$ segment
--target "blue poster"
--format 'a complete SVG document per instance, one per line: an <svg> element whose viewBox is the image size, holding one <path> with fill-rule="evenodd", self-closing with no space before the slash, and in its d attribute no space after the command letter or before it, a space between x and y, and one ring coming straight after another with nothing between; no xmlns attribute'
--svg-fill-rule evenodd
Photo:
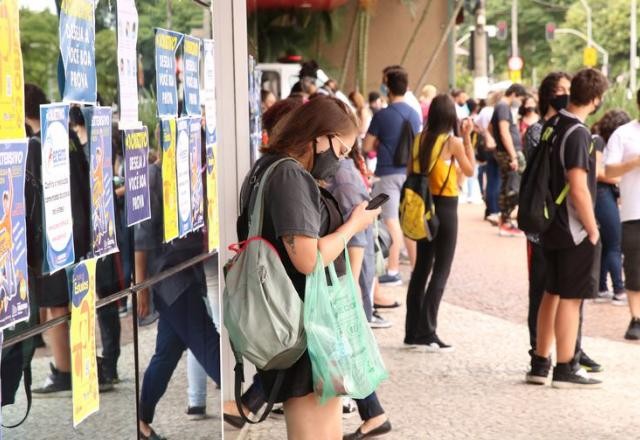
<svg viewBox="0 0 640 440"><path fill-rule="evenodd" d="M68 130L69 118L69 104L50 104L40 106L41 125L42 157L43 209L46 255L44 262L43 273L51 273L64 268L74 263L73 223L71 206L70 185L69 136Z"/></svg>
<svg viewBox="0 0 640 440"><path fill-rule="evenodd" d="M156 77L156 91L158 116L178 116L178 97L176 77L176 51L183 38L183 34L172 31L156 28L155 31L155 55Z"/></svg>
<svg viewBox="0 0 640 440"><path fill-rule="evenodd" d="M60 50L64 73L64 89L62 94L64 102L72 102L95 103L97 98L97 84L95 64L95 31L94 0L62 0L60 12L59 30Z"/></svg>
<svg viewBox="0 0 640 440"><path fill-rule="evenodd" d="M179 234L181 238L192 230L191 211L192 202L191 199L191 173L190 150L190 118L179 118L177 124L176 161L177 190L178 194L178 214Z"/></svg>
<svg viewBox="0 0 640 440"><path fill-rule="evenodd" d="M202 148L201 125L201 117L192 117L190 120L190 162L191 170L190 174L191 186L191 206L192 228L194 231L204 226L204 208L203 185Z"/></svg>
<svg viewBox="0 0 640 440"><path fill-rule="evenodd" d="M22 141L8 141L0 143L0 190L2 201L0 223L0 329L4 329L29 318L29 311L27 261L26 232L24 190L27 151L27 140Z"/></svg>
<svg viewBox="0 0 640 440"><path fill-rule="evenodd" d="M200 76L199 72L200 60L200 39L185 35L183 63L184 61L184 106L186 115L201 115L200 100Z"/></svg>
<svg viewBox="0 0 640 440"><path fill-rule="evenodd" d="M125 200L127 220L127 226L131 226L151 218L150 203L150 195L148 181L148 164L149 142L147 127L146 126L140 129L124 130L123 135L125 170Z"/></svg>
<svg viewBox="0 0 640 440"><path fill-rule="evenodd" d="M99 257L118 251L116 238L113 187L112 149L112 107L87 107L84 111L84 116L88 130L89 152L89 173L91 213L90 217L91 225L91 247L94 257Z"/></svg>

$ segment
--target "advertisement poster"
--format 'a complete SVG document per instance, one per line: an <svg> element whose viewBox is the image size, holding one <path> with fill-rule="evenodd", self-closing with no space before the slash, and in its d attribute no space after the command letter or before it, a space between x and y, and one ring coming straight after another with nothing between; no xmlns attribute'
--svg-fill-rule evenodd
<svg viewBox="0 0 640 440"><path fill-rule="evenodd" d="M138 29L138 16L134 0L117 0L117 50L118 72L119 108L120 112L119 129L134 128L138 128L142 125L139 121L138 108L138 87L137 54L136 50Z"/></svg>
<svg viewBox="0 0 640 440"><path fill-rule="evenodd" d="M99 410L99 386L98 381L95 334L96 314L96 292L95 275L96 259L89 259L81 262L72 269L68 269L68 279L70 279L71 313L70 336L73 422L75 428L90 415Z"/></svg>
<svg viewBox="0 0 640 440"><path fill-rule="evenodd" d="M0 93L0 139L17 139L25 137L24 96L24 84L22 56L19 29L19 0L5 0L0 3L0 27L3 31L2 39L0 39Z"/></svg>
<svg viewBox="0 0 640 440"><path fill-rule="evenodd" d="M192 230L191 211L191 198L190 153L189 118L178 118L177 124L176 159L177 181L178 207L179 236L182 237Z"/></svg>
<svg viewBox="0 0 640 440"><path fill-rule="evenodd" d="M159 117L166 116L178 117L178 97L176 77L176 51L183 38L183 34L167 30L155 28L155 52L156 86L157 108Z"/></svg>
<svg viewBox="0 0 640 440"><path fill-rule="evenodd" d="M52 273L71 265L75 261L73 235L73 226L70 190L69 137L68 129L69 123L69 106L65 104L49 104L40 106L42 150L42 172L44 224L46 252L46 257L44 261L43 273Z"/></svg>
<svg viewBox="0 0 640 440"><path fill-rule="evenodd" d="M126 208L127 226L131 226L141 222L150 218L151 214L150 209L150 196L148 182L148 163L149 141L147 127L141 129L125 130L123 134L125 169L125 202Z"/></svg>
<svg viewBox="0 0 640 440"><path fill-rule="evenodd" d="M201 115L200 100L200 74L199 70L200 62L200 39L189 36L185 36L184 45L184 54L183 58L184 64L184 107L187 115Z"/></svg>
<svg viewBox="0 0 640 440"><path fill-rule="evenodd" d="M207 120L206 141L206 187L207 209L207 232L208 250L210 252L219 248L219 218L218 207L217 184L217 148L216 141L215 126L211 127ZM209 132L212 127L213 131Z"/></svg>
<svg viewBox="0 0 640 440"><path fill-rule="evenodd" d="M204 200L202 172L202 148L201 125L201 117L192 117L189 122L190 128L190 169L191 191L191 206L192 230L194 231L204 226Z"/></svg>
<svg viewBox="0 0 640 440"><path fill-rule="evenodd" d="M113 190L112 143L112 107L87 107L84 111L84 118L87 123L89 144L89 172L91 216L91 247L94 257L103 256L118 251L116 236L115 216Z"/></svg>
<svg viewBox="0 0 640 440"><path fill-rule="evenodd" d="M62 0L60 12L59 30L60 48L64 71L64 80L63 101L72 102L95 103L97 98L97 82L95 64L95 31L94 0Z"/></svg>
<svg viewBox="0 0 640 440"><path fill-rule="evenodd" d="M0 192L2 200L0 218L0 329L4 329L29 318L29 309L28 289L26 231L24 191L27 151L27 140L22 141L8 141L0 143Z"/></svg>
<svg viewBox="0 0 640 440"><path fill-rule="evenodd" d="M163 196L163 219L164 241L169 242L178 237L179 233L178 225L176 167L176 119L162 119L161 124L162 148L162 161L161 165Z"/></svg>

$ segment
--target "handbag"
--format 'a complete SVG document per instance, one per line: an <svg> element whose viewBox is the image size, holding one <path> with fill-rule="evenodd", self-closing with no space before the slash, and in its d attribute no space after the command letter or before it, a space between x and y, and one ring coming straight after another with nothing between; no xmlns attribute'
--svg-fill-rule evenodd
<svg viewBox="0 0 640 440"><path fill-rule="evenodd" d="M349 256L345 245L346 275L338 277L332 262L327 268L331 283L328 282L321 254L318 253L316 266L313 273L307 276L306 282L304 308L304 323L307 336L308 352L311 360L313 384L314 390L322 403L334 397L344 395L359 399L369 396L388 375L386 371L374 336L367 322L350 266Z"/></svg>

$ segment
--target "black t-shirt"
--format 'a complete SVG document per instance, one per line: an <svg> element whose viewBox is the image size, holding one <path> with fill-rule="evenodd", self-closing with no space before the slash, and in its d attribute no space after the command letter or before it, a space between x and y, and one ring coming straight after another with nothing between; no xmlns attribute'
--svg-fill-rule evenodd
<svg viewBox="0 0 640 440"><path fill-rule="evenodd" d="M506 150L500 133L499 126L500 121L507 121L509 124L509 129L515 150L518 151L522 149L522 144L518 128L514 121L510 106L504 102L500 102L495 106L491 122L493 137L495 138L497 151L505 152Z"/></svg>
<svg viewBox="0 0 640 440"><path fill-rule="evenodd" d="M559 196L568 182L567 173L570 169L580 168L588 172L588 185L594 208L595 206L596 182L596 151L590 131L576 116L563 109L558 116L555 134L552 141L553 145L550 158L552 175L550 184L552 193L555 198ZM570 193L568 193L565 202L558 207L554 219L549 228L542 236L543 245L547 248L554 249L562 249L569 248L579 245L588 235L579 217ZM555 122L555 118L545 125L545 130L548 125ZM564 147L561 145L564 138Z"/></svg>

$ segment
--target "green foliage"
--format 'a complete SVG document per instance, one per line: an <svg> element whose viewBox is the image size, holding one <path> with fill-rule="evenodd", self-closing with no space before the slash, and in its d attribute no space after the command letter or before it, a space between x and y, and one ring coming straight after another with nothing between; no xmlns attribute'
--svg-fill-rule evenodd
<svg viewBox="0 0 640 440"><path fill-rule="evenodd" d="M98 89L103 101L103 105L110 105L117 101L117 60L115 48L116 46L116 32L110 29L103 29L96 34L95 42L96 60L96 68L98 85Z"/></svg>
<svg viewBox="0 0 640 440"><path fill-rule="evenodd" d="M155 91L146 89L143 89L140 95L138 108L140 121L148 128L150 148L153 150L158 148L159 139L156 139L156 133L155 129L158 122L156 114L156 100Z"/></svg>
<svg viewBox="0 0 640 440"><path fill-rule="evenodd" d="M56 16L47 11L37 13L26 9L20 9L20 33L25 82L35 84L42 88L50 98L54 99L59 96L56 78L57 74L57 64L59 52L58 35L58 20Z"/></svg>

